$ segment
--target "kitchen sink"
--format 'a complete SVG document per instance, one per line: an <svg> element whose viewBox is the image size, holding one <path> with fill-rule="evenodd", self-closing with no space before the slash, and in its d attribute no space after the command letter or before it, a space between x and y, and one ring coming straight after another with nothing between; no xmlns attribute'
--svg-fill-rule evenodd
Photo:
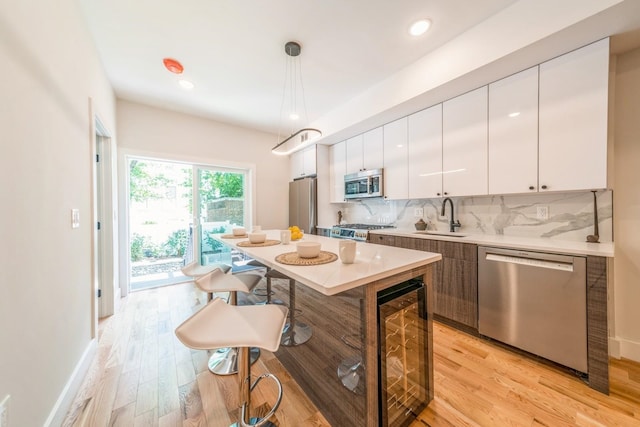
<svg viewBox="0 0 640 427"><path fill-rule="evenodd" d="M417 231L413 233L415 234L432 235L440 236L453 237L466 237L467 235L463 233L453 232L430 231Z"/></svg>

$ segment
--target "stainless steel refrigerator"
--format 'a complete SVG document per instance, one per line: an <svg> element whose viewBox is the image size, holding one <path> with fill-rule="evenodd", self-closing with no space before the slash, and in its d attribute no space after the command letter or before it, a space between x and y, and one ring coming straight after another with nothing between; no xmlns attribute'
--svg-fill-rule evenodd
<svg viewBox="0 0 640 427"><path fill-rule="evenodd" d="M315 234L317 223L317 213L316 178L302 178L304 179L295 180L289 183L289 225L297 225L304 233Z"/></svg>

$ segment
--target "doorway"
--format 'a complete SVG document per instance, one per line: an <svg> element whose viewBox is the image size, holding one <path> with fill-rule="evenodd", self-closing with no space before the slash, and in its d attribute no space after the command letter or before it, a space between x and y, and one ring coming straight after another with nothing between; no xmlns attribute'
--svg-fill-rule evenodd
<svg viewBox="0 0 640 427"><path fill-rule="evenodd" d="M195 260L205 265L221 262L231 263L232 257L229 249L212 238L212 234L230 232L233 227L249 224L248 193L248 170L233 169L133 156L127 156L128 180L128 206L129 290L134 291L181 283L190 280L180 273L183 266Z"/></svg>

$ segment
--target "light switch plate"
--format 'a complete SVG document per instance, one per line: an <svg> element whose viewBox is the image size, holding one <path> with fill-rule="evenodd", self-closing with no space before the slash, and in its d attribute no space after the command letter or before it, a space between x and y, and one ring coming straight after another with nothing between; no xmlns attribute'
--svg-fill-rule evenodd
<svg viewBox="0 0 640 427"><path fill-rule="evenodd" d="M71 209L71 218L72 228L79 228L80 224L80 222L79 209Z"/></svg>
<svg viewBox="0 0 640 427"><path fill-rule="evenodd" d="M549 211L548 206L537 206L537 219L542 220L547 220L549 216Z"/></svg>
<svg viewBox="0 0 640 427"><path fill-rule="evenodd" d="M424 209L422 208L414 208L414 217L423 217L424 213Z"/></svg>

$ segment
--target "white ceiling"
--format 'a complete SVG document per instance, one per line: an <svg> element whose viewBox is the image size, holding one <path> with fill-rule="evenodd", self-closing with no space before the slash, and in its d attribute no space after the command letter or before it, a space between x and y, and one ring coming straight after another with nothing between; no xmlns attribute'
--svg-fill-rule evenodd
<svg viewBox="0 0 640 427"><path fill-rule="evenodd" d="M284 44L291 39L302 44L301 63L309 123L339 106L509 5L516 0L286 0L188 0L184 1L118 0L79 0L111 84L119 98L198 115L233 124L275 133L282 130L281 108L286 59ZM185 91L177 85L177 76L163 68L162 60L165 56L175 58L185 66L184 77L195 84L193 91ZM434 21L431 30L416 39L408 35L407 29L414 20L427 17Z"/></svg>

